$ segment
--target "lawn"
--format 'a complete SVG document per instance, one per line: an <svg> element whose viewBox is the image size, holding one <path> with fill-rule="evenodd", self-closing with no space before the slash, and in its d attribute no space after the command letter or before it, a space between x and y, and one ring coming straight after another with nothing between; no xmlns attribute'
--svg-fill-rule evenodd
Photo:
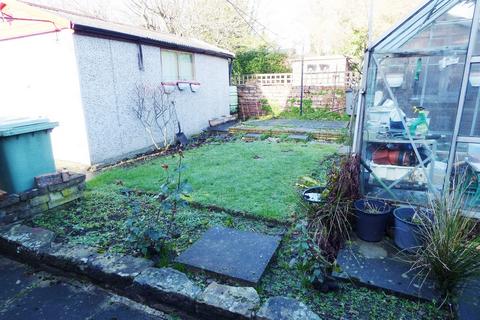
<svg viewBox="0 0 480 320"><path fill-rule="evenodd" d="M310 174L318 169L322 161L325 157L334 153L336 149L334 146L314 143L276 142L259 141L247 143L237 140L232 142L216 144L210 144L186 151L184 161L187 167L183 175L193 187L192 200L205 205L213 205L228 209L250 213L257 216L271 219L282 220L288 219L295 210L298 199L295 183L301 176ZM165 171L160 167L164 164L174 167L179 158L165 157L155 159L132 167L116 168L102 172L88 183L88 188L99 190L107 188L120 184L126 187L157 192L165 177Z"/></svg>

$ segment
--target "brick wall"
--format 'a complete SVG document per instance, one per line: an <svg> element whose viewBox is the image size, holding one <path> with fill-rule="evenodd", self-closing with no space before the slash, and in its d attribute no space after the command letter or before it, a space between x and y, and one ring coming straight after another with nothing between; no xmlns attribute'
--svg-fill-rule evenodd
<svg viewBox="0 0 480 320"><path fill-rule="evenodd" d="M35 177L35 188L26 191L19 194L6 194L0 195L0 225L8 224L31 217L35 215L65 204L77 199L83 196L83 191L85 188L85 175L68 172L59 172Z"/></svg>
<svg viewBox="0 0 480 320"><path fill-rule="evenodd" d="M268 113L261 109L261 105L259 101L262 97L258 86L252 85L237 85L238 105L239 117L244 120L250 117L259 117Z"/></svg>
<svg viewBox="0 0 480 320"><path fill-rule="evenodd" d="M299 106L300 92L300 87L289 84L281 85L269 85L252 84L248 85L237 85L239 112L240 118L244 120L251 117L257 117L268 114L266 110L262 110L261 99L266 99L271 106L278 106L280 110L284 110L292 105L291 99L294 99L293 105ZM345 96L343 93L343 88L326 87L318 86L304 86L304 99L311 99L313 108L327 108L332 111L341 112L345 111Z"/></svg>
<svg viewBox="0 0 480 320"><path fill-rule="evenodd" d="M332 111L339 112L345 112L345 96L343 88L328 87L314 86L304 86L304 99L308 99L312 100L312 107L317 108L326 108ZM299 86L291 87L289 98L300 99L301 88ZM294 105L299 106L299 101L295 101Z"/></svg>

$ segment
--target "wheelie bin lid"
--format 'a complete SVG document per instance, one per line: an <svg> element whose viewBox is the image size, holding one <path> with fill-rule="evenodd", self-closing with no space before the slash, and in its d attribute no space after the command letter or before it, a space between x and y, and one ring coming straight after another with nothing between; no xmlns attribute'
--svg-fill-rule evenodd
<svg viewBox="0 0 480 320"><path fill-rule="evenodd" d="M48 130L58 126L58 122L52 122L47 118L31 118L25 117L21 118L5 117L0 117L0 137L4 137L17 135L39 131Z"/></svg>

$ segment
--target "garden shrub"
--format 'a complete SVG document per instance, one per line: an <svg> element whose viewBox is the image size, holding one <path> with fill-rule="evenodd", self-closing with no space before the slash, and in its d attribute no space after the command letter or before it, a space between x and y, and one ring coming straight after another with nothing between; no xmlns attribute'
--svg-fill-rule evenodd
<svg viewBox="0 0 480 320"><path fill-rule="evenodd" d="M314 108L312 104L312 100L307 98L303 100L303 113L304 114L300 115L300 107L294 104L300 101L298 99L293 98L288 101L290 105L287 109L279 114L278 117L283 118L311 120L338 120L347 121L349 120L349 116L345 114L331 111L326 108Z"/></svg>
<svg viewBox="0 0 480 320"><path fill-rule="evenodd" d="M358 155L347 156L342 158L339 165L332 165L327 176L328 178L325 190L323 194L324 202L310 218L309 227L309 232L316 245L321 252L324 259L327 264L333 264L342 243L348 238L351 227L350 222L352 218L351 214L354 200L360 198L359 189L359 183L360 161Z"/></svg>
<svg viewBox="0 0 480 320"><path fill-rule="evenodd" d="M468 202L466 198L466 188L458 185L441 195L430 200L430 208L433 218L421 220L423 224L422 233L425 243L423 247L418 251L414 267L420 271L425 277L431 275L436 280L438 287L447 299L453 297L461 286L470 280L480 277L480 236L478 232L480 225L477 220L467 217L464 212L465 206Z"/></svg>
<svg viewBox="0 0 480 320"><path fill-rule="evenodd" d="M140 203L133 197L131 197L131 192L127 190L125 194L132 209L131 215L125 222L125 228L128 233L127 242L136 250L147 256L153 256L163 253L163 257L167 253L170 241L178 235L176 223L176 216L179 209L188 205L186 199L191 191L191 187L186 180L182 180L182 173L186 167L182 164L183 154L180 150L178 154L177 166L171 173L168 164L163 164L162 167L167 173L165 181L160 187L160 190L153 198L160 203L155 214L148 213L144 212L145 204Z"/></svg>

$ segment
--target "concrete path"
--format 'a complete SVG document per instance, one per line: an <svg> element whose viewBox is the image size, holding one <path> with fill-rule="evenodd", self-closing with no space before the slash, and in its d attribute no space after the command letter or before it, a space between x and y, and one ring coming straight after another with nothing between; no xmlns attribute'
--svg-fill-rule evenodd
<svg viewBox="0 0 480 320"><path fill-rule="evenodd" d="M45 320L67 320L85 319L94 320L131 320L135 319L150 320L156 319L163 320L169 320L178 319L116 295L90 284L55 276L45 272L35 271L27 266L0 256L0 319L17 320Z"/></svg>

